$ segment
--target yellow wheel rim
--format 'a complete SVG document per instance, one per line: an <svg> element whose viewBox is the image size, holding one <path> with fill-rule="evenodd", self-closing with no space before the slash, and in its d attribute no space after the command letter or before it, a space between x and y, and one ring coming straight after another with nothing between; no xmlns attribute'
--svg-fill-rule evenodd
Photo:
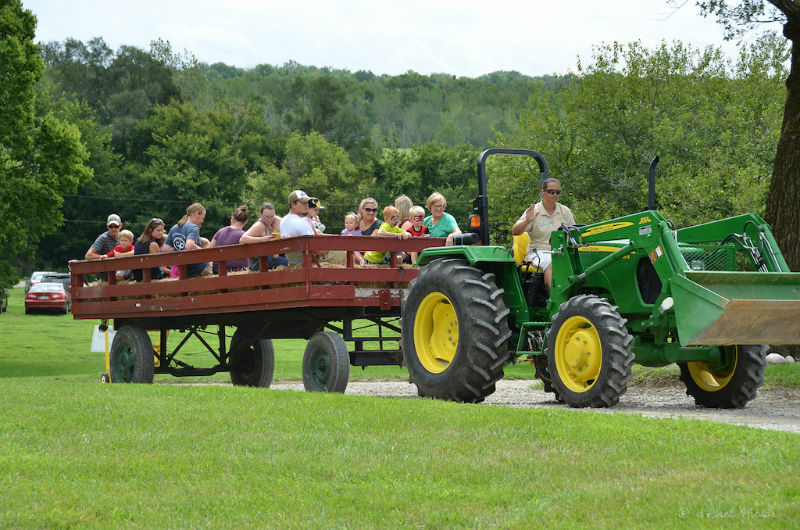
<svg viewBox="0 0 800 530"><path fill-rule="evenodd" d="M687 366L691 376L695 383L702 389L709 392L714 392L722 389L729 383L735 372L738 359L738 352L734 347L732 359L725 368L719 369L715 369L710 363L701 361L688 362Z"/></svg>
<svg viewBox="0 0 800 530"><path fill-rule="evenodd" d="M597 331L588 319L581 316L574 316L567 319L559 329L555 344L555 362L559 377L569 390L576 392L585 392L593 386L599 376L602 364L602 345Z"/></svg>
<svg viewBox="0 0 800 530"><path fill-rule="evenodd" d="M422 301L416 313L414 323L414 344L418 358L425 369L432 373L441 373L449 367L457 351L459 327L456 313L449 299L441 293L434 292L427 295Z"/></svg>

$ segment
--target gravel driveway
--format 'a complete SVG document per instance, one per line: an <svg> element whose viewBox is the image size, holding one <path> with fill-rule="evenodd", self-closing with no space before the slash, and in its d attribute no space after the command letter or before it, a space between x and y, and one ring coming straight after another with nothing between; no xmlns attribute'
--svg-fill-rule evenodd
<svg viewBox="0 0 800 530"><path fill-rule="evenodd" d="M686 395L682 383L672 384L659 384L637 383L630 387L617 406L609 409L584 409L605 413L627 413L659 418L684 417L776 430L800 433L800 389L760 389L756 398L743 409L708 409L695 406L692 398ZM552 394L534 388L536 382L529 380L504 380L497 382L497 391L486 399L485 404L500 405L522 408L526 407L547 408L570 408L554 401ZM350 381L346 394L418 399L416 386L403 381ZM271 389L303 390L302 382L288 381L276 381L271 385Z"/></svg>

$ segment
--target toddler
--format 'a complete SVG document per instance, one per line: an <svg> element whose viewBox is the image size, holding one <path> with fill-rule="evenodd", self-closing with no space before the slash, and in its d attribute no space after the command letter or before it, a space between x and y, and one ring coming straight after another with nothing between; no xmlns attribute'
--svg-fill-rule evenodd
<svg viewBox="0 0 800 530"><path fill-rule="evenodd" d="M398 210L393 206L388 206L384 208L383 213L385 222L381 224L379 229L375 233L376 237L392 237L400 239L407 239L411 237L411 234L402 229L397 226L400 220L400 215ZM388 252L380 251L369 251L364 254L365 261L369 263L376 264L384 263Z"/></svg>
<svg viewBox="0 0 800 530"><path fill-rule="evenodd" d="M414 237L429 237L428 227L423 222L425 215L425 210L420 206L413 206L409 212L411 225L406 230ZM408 263L416 263L418 256L418 252L412 252L406 255L409 258Z"/></svg>
<svg viewBox="0 0 800 530"><path fill-rule="evenodd" d="M353 212L349 212L345 217L344 221L345 227L340 234L345 235L351 235L349 236L361 235L362 231L359 227L359 218L357 214Z"/></svg>

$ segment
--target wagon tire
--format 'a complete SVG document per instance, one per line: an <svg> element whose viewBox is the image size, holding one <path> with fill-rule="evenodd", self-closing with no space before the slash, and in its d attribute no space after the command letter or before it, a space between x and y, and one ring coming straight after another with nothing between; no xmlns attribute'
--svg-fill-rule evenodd
<svg viewBox="0 0 800 530"><path fill-rule="evenodd" d="M711 408L742 408L756 396L758 388L763 384L763 375L767 367L766 354L768 345L738 345L725 347L726 359L725 367L712 367L709 363L699 361L693 362L678 363L680 368L680 380L686 385L686 394L694 398L696 405Z"/></svg>
<svg viewBox="0 0 800 530"><path fill-rule="evenodd" d="M419 396L463 402L478 403L495 391L496 382L504 376L503 368L510 356L508 344L511 334L508 325L509 310L503 300L504 290L498 287L493 273L487 273L470 265L463 259L446 258L436 260L424 266L410 285L408 295L403 306L401 327L402 347L410 381L417 385Z"/></svg>
<svg viewBox="0 0 800 530"><path fill-rule="evenodd" d="M154 351L150 337L144 329L138 326L126 325L118 329L114 337L110 352L110 375L112 383L144 383L151 384L154 379Z"/></svg>
<svg viewBox="0 0 800 530"><path fill-rule="evenodd" d="M309 339L304 353L302 369L303 384L306 391L318 392L344 393L349 380L350 360L346 343L339 334L331 332L318 332Z"/></svg>
<svg viewBox="0 0 800 530"><path fill-rule="evenodd" d="M268 388L273 381L275 364L274 349L271 339L258 339L251 341L245 338L238 330L231 339L229 350L230 375L232 384L236 386L244 386Z"/></svg>
<svg viewBox="0 0 800 530"><path fill-rule="evenodd" d="M564 401L553 384L551 375L549 371L547 356L545 355L537 355L533 357L533 364L535 368L535 378L540 379L543 384L543 388L544 392L550 393L554 394L555 401L564 403Z"/></svg>
<svg viewBox="0 0 800 530"><path fill-rule="evenodd" d="M558 312L552 317L547 339L548 368L556 394L572 407L609 407L617 404L621 395L627 390L627 384L632 376L631 366L634 358L630 345L632 338L626 327L626 320L620 316L618 309L605 299L592 295L578 295L561 304Z"/></svg>

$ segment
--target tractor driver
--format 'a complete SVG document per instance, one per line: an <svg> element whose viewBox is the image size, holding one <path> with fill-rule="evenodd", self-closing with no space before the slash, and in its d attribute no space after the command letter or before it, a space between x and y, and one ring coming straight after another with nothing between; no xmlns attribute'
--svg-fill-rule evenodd
<svg viewBox="0 0 800 530"><path fill-rule="evenodd" d="M549 292L552 275L551 259L550 234L564 224L568 226L576 224L574 218L569 208L559 203L561 191L561 182L554 178L547 178L542 181L541 200L527 208L513 226L511 235L518 236L527 231L530 241L526 253L525 260L537 265L544 273L544 280Z"/></svg>

